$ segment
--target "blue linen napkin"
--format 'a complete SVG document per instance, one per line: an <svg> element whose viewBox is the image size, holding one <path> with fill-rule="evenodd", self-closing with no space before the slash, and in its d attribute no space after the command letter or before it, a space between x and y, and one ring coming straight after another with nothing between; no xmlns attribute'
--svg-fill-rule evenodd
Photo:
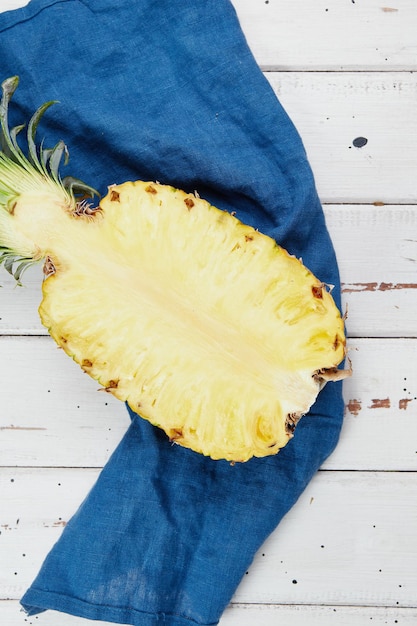
<svg viewBox="0 0 417 626"><path fill-rule="evenodd" d="M324 282L335 286L333 294L340 305L340 287L336 261L302 141L251 54L232 5L224 0L32 0L27 7L0 15L0 57L1 79L17 74L21 80L10 115L12 124L22 123L44 100L59 99L38 130L50 145L63 138L71 152L69 172L105 193L108 185L134 179L156 180L198 193L220 208L235 211L238 218L270 235L299 258ZM259 547L294 503L338 441L344 407L339 382L325 386L311 412L300 421L294 438L278 455L233 466L224 461L215 461L170 443L163 432L131 413L131 425L92 489L62 533L21 602L30 616L50 608L90 619L143 626L216 625Z"/></svg>

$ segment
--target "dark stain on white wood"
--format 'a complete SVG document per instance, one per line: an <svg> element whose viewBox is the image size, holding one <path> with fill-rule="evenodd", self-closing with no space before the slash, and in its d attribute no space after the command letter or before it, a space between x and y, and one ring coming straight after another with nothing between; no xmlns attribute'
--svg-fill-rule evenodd
<svg viewBox="0 0 417 626"><path fill-rule="evenodd" d="M346 407L347 411L353 415L357 417L362 408L361 401L357 399L351 399L347 402Z"/></svg>
<svg viewBox="0 0 417 626"><path fill-rule="evenodd" d="M360 136L354 139L352 143L354 147L358 148L362 148L363 147L368 143L368 139L364 137Z"/></svg>
<svg viewBox="0 0 417 626"><path fill-rule="evenodd" d="M385 408L389 408L391 407L391 403L390 398L385 398L381 399L377 398L376 399L372 399L372 404L367 408L374 409Z"/></svg>
<svg viewBox="0 0 417 626"><path fill-rule="evenodd" d="M382 291L382 292L394 290L404 290L408 289L412 290L417 289L417 283L394 283L380 282L380 283L374 282L342 283L342 292L344 293L367 292L371 292Z"/></svg>

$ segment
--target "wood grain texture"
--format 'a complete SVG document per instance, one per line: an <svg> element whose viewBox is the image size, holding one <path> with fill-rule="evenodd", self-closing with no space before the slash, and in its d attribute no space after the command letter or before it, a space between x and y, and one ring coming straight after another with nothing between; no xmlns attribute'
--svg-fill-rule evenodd
<svg viewBox="0 0 417 626"><path fill-rule="evenodd" d="M361 205L327 205L325 209L326 221L334 244L339 265L342 285L343 308L348 311L347 328L350 337L417 337L417 205L391 205L387 206Z"/></svg>
<svg viewBox="0 0 417 626"><path fill-rule="evenodd" d="M256 625L267 626L276 626L280 625L293 626L384 626L388 624L406 626L414 626L417 622L417 609L403 609L387 607L355 607L333 606L313 606L305 605L301 606L281 605L242 605L236 604L227 609L220 622L220 626L252 626ZM72 626L79 626L75 622Z"/></svg>
<svg viewBox="0 0 417 626"><path fill-rule="evenodd" d="M414 70L417 65L417 52L414 26L417 22L417 6L414 0L392 0L383 3L378 0L333 2L327 0L279 2L275 0L233 0L242 26L257 61L266 70L282 69L295 71L300 69L334 71L341 70L360 70L365 67L374 70Z"/></svg>
<svg viewBox="0 0 417 626"><path fill-rule="evenodd" d="M417 510L409 496L416 488L416 474L405 472L336 472L322 471L317 474L297 503L262 547L232 601L252 604L335 605L393 607L414 607L417 588L414 565L417 557L415 534ZM63 528L97 478L99 470L59 468L55 469L3 468L0 472L0 496L3 506L0 515L1 542L0 597L18 600L37 571L45 555L59 536Z"/></svg>
<svg viewBox="0 0 417 626"><path fill-rule="evenodd" d="M417 105L417 82L413 73L375 72L362 71L357 73L347 72L276 72L267 74L268 80L302 136L315 176L320 197L324 203L416 203L417 191L415 181L415 168L417 161L417 117L414 112ZM361 137L367 140L367 144L359 148L354 145L355 139Z"/></svg>
<svg viewBox="0 0 417 626"><path fill-rule="evenodd" d="M282 624L286 626L337 626L382 626L399 624L399 626L414 626L417 622L417 610L412 608L321 606L310 606L234 604L227 608L218 626L277 626ZM55 611L49 611L34 617L26 617L17 601L0 601L0 613L8 626L91 626L91 621L59 613ZM107 622L98 622L102 626L113 626Z"/></svg>
<svg viewBox="0 0 417 626"><path fill-rule="evenodd" d="M3 12L23 7L27 5L29 1L30 0L2 0L1 10L0 12Z"/></svg>

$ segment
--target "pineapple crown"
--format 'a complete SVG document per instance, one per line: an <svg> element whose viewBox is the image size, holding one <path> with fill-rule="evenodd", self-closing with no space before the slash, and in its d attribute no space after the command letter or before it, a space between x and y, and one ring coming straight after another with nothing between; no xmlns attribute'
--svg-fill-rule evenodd
<svg viewBox="0 0 417 626"><path fill-rule="evenodd" d="M25 192L32 192L37 189L44 189L49 186L63 193L68 206L75 208L87 198L91 198L99 194L96 190L78 179L70 176L60 178L59 169L62 163L66 165L69 159L69 153L66 144L61 140L53 148L45 148L42 143L38 147L35 142L37 127L42 117L49 107L58 101L49 101L40 106L31 117L27 126L26 138L27 146L27 156L21 149L18 142L18 135L25 128L26 124L19 125L9 129L8 115L9 105L19 83L19 76L12 76L1 83L2 93L0 104L0 215L6 213L10 215L18 197ZM0 262L10 274L14 276L18 283L23 272L27 267L35 262L32 258L23 257L2 243L0 235Z"/></svg>

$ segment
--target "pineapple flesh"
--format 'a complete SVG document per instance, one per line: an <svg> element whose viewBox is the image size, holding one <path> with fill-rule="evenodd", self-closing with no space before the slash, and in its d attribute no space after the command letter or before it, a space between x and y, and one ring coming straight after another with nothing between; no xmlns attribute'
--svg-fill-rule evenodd
<svg viewBox="0 0 417 626"><path fill-rule="evenodd" d="M65 152L62 146L45 154L35 152L33 142L35 123L28 130L28 143L32 145L30 160L24 162L14 134L7 129L7 106L17 84L16 78L3 82L2 127L6 148L0 155L0 249L5 267L19 279L27 263L44 260L43 298L39 308L40 319L58 345L107 391L123 401L144 418L164 430L172 441L215 459L224 459L234 462L275 454L288 442L300 417L309 410L325 381L345 377L346 371L337 369L346 353L344 322L327 288L297 259L289 254L272 239L195 195L156 182L138 181L111 186L96 209L79 196L92 193L92 189L73 179L60 179L51 155ZM20 174L14 188L10 181L15 167L29 172L26 178ZM45 108L34 115L36 123Z"/></svg>

